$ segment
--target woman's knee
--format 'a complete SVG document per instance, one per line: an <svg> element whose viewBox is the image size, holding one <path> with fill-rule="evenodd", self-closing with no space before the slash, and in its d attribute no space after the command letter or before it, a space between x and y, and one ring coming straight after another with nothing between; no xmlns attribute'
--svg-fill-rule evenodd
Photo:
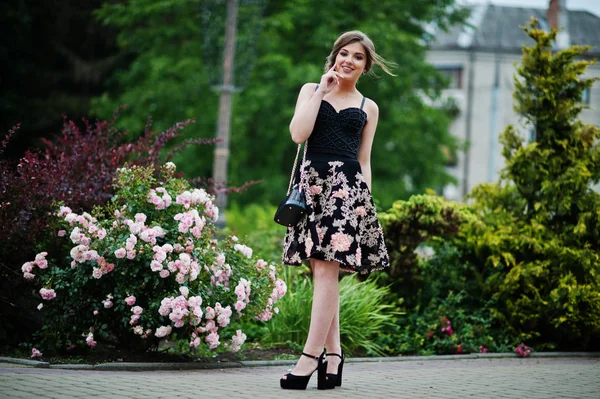
<svg viewBox="0 0 600 399"><path fill-rule="evenodd" d="M319 260L311 260L313 275L315 279L328 279L337 280L339 275L339 263L335 262Z"/></svg>

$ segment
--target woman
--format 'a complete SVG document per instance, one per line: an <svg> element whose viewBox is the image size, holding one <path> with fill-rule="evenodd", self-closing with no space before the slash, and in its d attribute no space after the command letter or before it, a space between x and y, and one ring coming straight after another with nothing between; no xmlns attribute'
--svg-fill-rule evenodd
<svg viewBox="0 0 600 399"><path fill-rule="evenodd" d="M368 73L375 63L391 76L390 64L378 55L371 40L363 32L351 31L341 35L336 41L325 65L325 72L319 83L306 83L300 91L290 129L293 141L297 143L307 142L306 159L297 178L306 197L307 215L298 225L289 228L284 241L283 263L299 266L304 259L310 260L314 281L314 290L309 333L301 356L295 368L281 379L281 387L285 389L305 389L312 374L318 370L318 389L327 389L341 386L344 356L341 349L339 325L339 293L338 278L340 270L365 274L388 266L389 260L370 192L371 182L370 154L378 119L378 108L375 102L362 96L355 86L361 75Z"/></svg>

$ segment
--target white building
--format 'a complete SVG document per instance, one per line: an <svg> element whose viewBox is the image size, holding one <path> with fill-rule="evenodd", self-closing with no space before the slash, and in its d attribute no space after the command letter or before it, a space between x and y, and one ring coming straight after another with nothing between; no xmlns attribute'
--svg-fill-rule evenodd
<svg viewBox="0 0 600 399"><path fill-rule="evenodd" d="M466 26L453 28L450 32L438 34L427 55L428 61L451 77L451 87L443 94L454 97L458 102L460 113L451 126L451 130L466 146L465 151L460 151L456 164L447 169L458 180L457 186L445 187L444 194L449 199L460 200L475 186L481 183L498 181L499 171L505 166L498 137L508 124L512 124L527 137L531 134L513 110L513 77L516 72L515 64L521 61L523 43L531 46L533 42L519 26L525 26L532 16L536 17L542 27L547 29L551 26L562 26L566 28L557 37L557 47L562 48L572 45L591 45L590 58L600 58L600 17L588 12L566 9L564 0L550 0L548 10L489 5L473 6L471 17ZM584 100L591 108L582 112L581 117L584 123L600 125L600 83L585 93ZM588 69L587 76L600 76L600 64L595 64Z"/></svg>

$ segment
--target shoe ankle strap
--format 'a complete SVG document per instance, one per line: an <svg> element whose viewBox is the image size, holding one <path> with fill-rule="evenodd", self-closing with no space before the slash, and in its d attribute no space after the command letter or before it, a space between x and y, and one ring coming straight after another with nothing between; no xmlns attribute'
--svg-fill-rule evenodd
<svg viewBox="0 0 600 399"><path fill-rule="evenodd" d="M335 353L326 353L326 356L336 356L340 358L341 359L343 358L342 355Z"/></svg>
<svg viewBox="0 0 600 399"><path fill-rule="evenodd" d="M302 352L302 355L316 360L319 361L322 355L320 356L316 356Z"/></svg>

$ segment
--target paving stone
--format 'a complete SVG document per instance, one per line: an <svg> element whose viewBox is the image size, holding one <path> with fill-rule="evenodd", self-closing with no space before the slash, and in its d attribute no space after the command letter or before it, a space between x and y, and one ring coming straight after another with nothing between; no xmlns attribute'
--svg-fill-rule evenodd
<svg viewBox="0 0 600 399"><path fill-rule="evenodd" d="M536 359L470 358L452 361L442 360L416 360L389 362L348 363L344 369L344 382L341 388L325 392L316 390L316 374L312 378L307 391L286 391L279 388L279 377L287 372L289 365L228 369L138 372L52 369L0 364L0 398L35 398L43 396L51 398L85 398L89 397L112 398L194 398L206 397L230 399L276 399L318 397L351 399L356 398L428 398L432 399L473 398L524 398L528 399L547 398L600 398L600 358L542 358Z"/></svg>

